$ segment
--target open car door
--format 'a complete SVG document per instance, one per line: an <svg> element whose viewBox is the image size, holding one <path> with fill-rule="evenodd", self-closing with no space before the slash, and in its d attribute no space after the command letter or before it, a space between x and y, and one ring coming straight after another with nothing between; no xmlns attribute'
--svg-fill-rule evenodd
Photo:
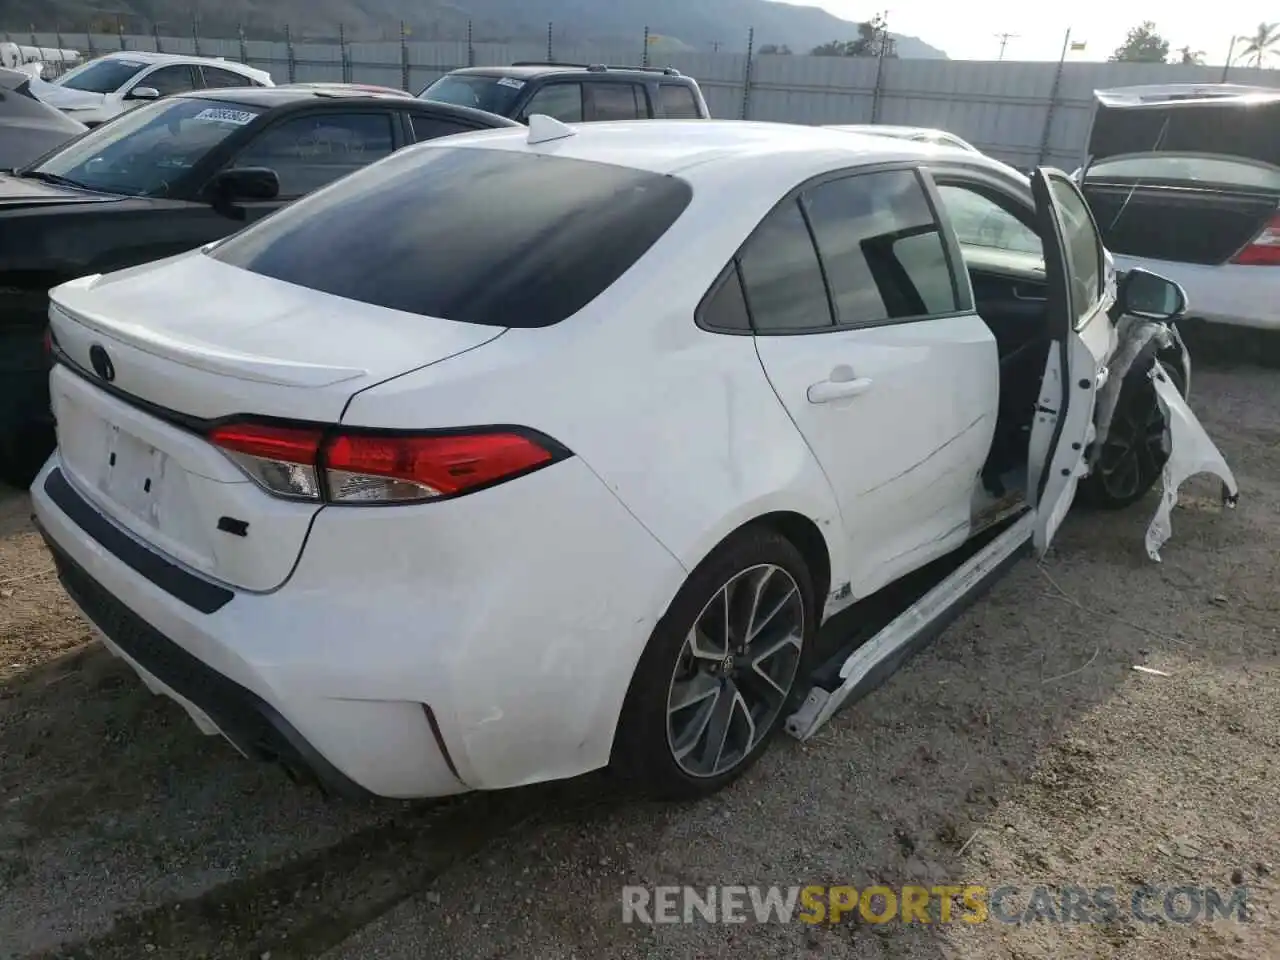
<svg viewBox="0 0 1280 960"><path fill-rule="evenodd" d="M1052 337L1029 444L1028 494L1035 516L1033 543L1038 555L1043 556L1071 506L1078 482L1088 472L1087 450L1095 437L1094 415L1097 392L1108 379L1107 364L1116 348L1116 334L1108 314L1115 297L1114 277L1109 277L1101 237L1083 196L1067 174L1053 168L1037 168L1031 178L1045 260L1049 321Z"/></svg>

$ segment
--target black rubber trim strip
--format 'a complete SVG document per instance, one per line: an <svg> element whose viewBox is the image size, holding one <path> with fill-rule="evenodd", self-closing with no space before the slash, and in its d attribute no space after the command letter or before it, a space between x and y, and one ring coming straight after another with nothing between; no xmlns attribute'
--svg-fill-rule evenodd
<svg viewBox="0 0 1280 960"><path fill-rule="evenodd" d="M199 612L209 614L215 613L233 599L234 594L231 590L195 576L149 549L116 527L72 487L60 469L55 468L44 481L44 491L63 512L107 551L158 587Z"/></svg>

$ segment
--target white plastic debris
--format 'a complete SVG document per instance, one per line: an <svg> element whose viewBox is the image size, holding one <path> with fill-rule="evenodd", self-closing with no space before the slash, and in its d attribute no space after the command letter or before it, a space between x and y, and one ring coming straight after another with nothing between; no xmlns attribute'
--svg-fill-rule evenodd
<svg viewBox="0 0 1280 960"><path fill-rule="evenodd" d="M1171 513L1177 502L1179 488L1187 478L1202 473L1213 473L1223 481L1223 503L1233 509L1238 501L1238 484L1224 458L1170 380L1161 364L1155 360L1150 374L1166 425L1166 448L1171 452L1162 472L1162 491L1159 505L1146 533L1145 542L1148 557L1160 563L1160 549L1172 534Z"/></svg>

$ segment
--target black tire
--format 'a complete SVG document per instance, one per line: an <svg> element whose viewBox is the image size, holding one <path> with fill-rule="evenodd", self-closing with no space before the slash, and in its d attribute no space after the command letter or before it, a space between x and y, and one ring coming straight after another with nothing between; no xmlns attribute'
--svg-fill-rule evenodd
<svg viewBox="0 0 1280 960"><path fill-rule="evenodd" d="M29 487L55 448L56 441L53 429L45 424L31 424L16 428L9 434L0 436L0 482L24 490Z"/></svg>
<svg viewBox="0 0 1280 960"><path fill-rule="evenodd" d="M811 572L801 553L792 542L768 526L748 527L726 540L691 573L654 630L636 669L623 708L615 738L610 769L642 793L664 799L691 799L713 793L728 785L756 762L794 707L803 691L816 635L818 615ZM688 657L686 642L723 588L744 576L775 578L775 570L786 574L767 589L777 589L779 596L793 584L802 609L787 606L787 615L803 626L792 679L765 729L756 729L755 741L729 769L696 776L681 766L669 727L668 708L680 678L683 663L703 664L707 661ZM735 669L732 654L728 658L728 673L746 672L743 688L759 686L759 671L751 671L744 656ZM704 734L693 737L700 743Z"/></svg>
<svg viewBox="0 0 1280 960"><path fill-rule="evenodd" d="M1108 435L1091 473L1079 486L1076 499L1084 506L1099 510L1122 510L1141 500L1153 487L1160 477L1167 459L1162 444L1164 421L1153 385L1147 375L1150 368L1150 354L1144 352L1132 366L1120 393ZM1166 364L1164 369L1180 394L1186 396L1186 386L1181 370Z"/></svg>

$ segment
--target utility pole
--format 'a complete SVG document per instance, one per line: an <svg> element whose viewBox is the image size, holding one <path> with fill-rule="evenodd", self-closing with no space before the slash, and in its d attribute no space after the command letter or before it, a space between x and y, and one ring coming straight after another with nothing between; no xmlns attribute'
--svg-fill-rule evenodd
<svg viewBox="0 0 1280 960"><path fill-rule="evenodd" d="M711 46L713 53L718 53L722 42L720 41L710 41L709 44Z"/></svg>
<svg viewBox="0 0 1280 960"><path fill-rule="evenodd" d="M1221 82L1227 82L1228 74L1234 58L1235 48L1239 37L1233 35L1230 44L1226 60L1224 64Z"/></svg>
<svg viewBox="0 0 1280 960"><path fill-rule="evenodd" d="M994 35L1000 42L998 60L1003 60L1009 39L1017 39L1019 35L1012 33L1006 32L1004 33L998 33Z"/></svg>

